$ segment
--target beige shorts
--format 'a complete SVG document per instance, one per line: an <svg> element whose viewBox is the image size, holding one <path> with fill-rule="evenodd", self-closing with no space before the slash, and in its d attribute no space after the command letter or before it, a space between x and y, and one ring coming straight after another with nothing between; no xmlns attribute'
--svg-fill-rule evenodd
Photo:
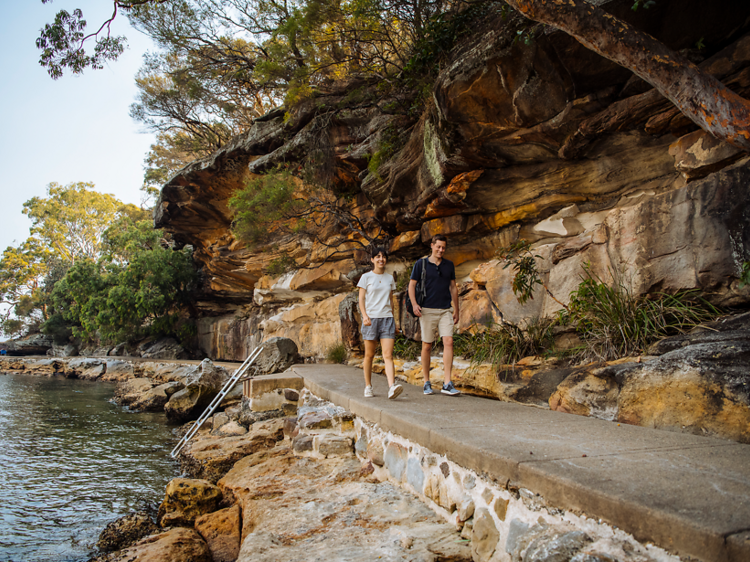
<svg viewBox="0 0 750 562"><path fill-rule="evenodd" d="M440 309L422 308L421 312L420 323L422 343L432 343L435 339L435 332L439 333L440 338L453 336L453 316L452 309Z"/></svg>

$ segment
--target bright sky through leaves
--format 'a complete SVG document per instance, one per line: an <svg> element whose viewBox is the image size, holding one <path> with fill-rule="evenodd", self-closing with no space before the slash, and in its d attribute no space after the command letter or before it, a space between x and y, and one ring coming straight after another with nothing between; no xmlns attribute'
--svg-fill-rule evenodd
<svg viewBox="0 0 750 562"><path fill-rule="evenodd" d="M142 128L129 117L129 107L136 95L134 76L141 64L141 55L152 46L150 40L130 27L126 17L118 17L113 26L113 33L128 36L129 47L118 61L99 71L87 71L80 77L67 75L54 82L38 62L40 52L34 44L40 29L53 20L58 10L80 7L90 26L96 26L111 15L112 4L101 0L56 0L45 5L39 0L26 0L17 2L0 2L0 68L3 77L0 81L0 165L3 179L0 193L3 216L0 225L0 252L9 245L22 243L28 236L29 220L22 213L23 203L35 196L45 197L48 183L94 182L98 191L112 194L123 202L140 204L143 175L143 160L155 136L141 133Z"/></svg>

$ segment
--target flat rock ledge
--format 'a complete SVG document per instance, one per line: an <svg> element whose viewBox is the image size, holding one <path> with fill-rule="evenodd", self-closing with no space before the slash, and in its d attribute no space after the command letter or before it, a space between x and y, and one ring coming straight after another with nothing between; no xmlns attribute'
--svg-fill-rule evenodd
<svg viewBox="0 0 750 562"><path fill-rule="evenodd" d="M230 562L336 560L368 562L374 560L408 561L541 562L547 560L574 560L578 562L676 562L680 559L652 545L643 545L624 532L580 514L551 507L538 493L495 482L355 415L302 389L299 393L295 415L252 423L242 435L223 435L221 428L236 422L223 413L212 417L182 451L179 458L188 477L173 480L168 486L158 516L162 530L120 550L103 554L91 561L114 562L153 560ZM287 386L291 380L277 376L278 386ZM277 391L266 384L266 394ZM253 396L264 404L262 393Z"/></svg>

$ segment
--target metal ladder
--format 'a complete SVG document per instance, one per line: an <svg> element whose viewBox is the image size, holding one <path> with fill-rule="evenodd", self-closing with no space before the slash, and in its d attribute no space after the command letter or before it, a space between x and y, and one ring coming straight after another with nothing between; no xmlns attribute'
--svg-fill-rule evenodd
<svg viewBox="0 0 750 562"><path fill-rule="evenodd" d="M187 443L198 431L204 422L212 415L214 411L225 397L247 371L260 354L265 344L266 343L262 343L252 352L238 369L233 374L203 413L184 436L170 454L172 458L175 458Z"/></svg>

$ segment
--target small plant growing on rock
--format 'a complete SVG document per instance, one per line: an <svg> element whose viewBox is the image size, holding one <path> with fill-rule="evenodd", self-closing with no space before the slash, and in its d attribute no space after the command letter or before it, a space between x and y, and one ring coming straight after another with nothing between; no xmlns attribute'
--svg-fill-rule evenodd
<svg viewBox="0 0 750 562"><path fill-rule="evenodd" d="M742 266L740 277L740 282L739 287L742 288L747 285L750 285L750 262L745 261Z"/></svg>
<svg viewBox="0 0 750 562"><path fill-rule="evenodd" d="M293 257L287 253L283 253L277 258L273 259L265 269L265 274L272 276L279 276L293 270L297 269L297 264Z"/></svg>
<svg viewBox="0 0 750 562"><path fill-rule="evenodd" d="M618 277L611 286L605 283L585 265L583 279L577 290L571 293L569 308L559 314L560 324L573 324L587 347L581 354L580 359L610 360L643 353L650 344L661 338L686 331L719 315L721 311L702 298L696 290L680 291L674 294L660 293L649 295L634 295Z"/></svg>
<svg viewBox="0 0 750 562"><path fill-rule="evenodd" d="M348 352L344 343L340 342L333 345L327 350L326 357L327 361L336 364L344 364L348 357Z"/></svg>
<svg viewBox="0 0 750 562"><path fill-rule="evenodd" d="M554 345L552 330L554 319L534 319L525 329L512 323L493 324L483 331L475 334L464 333L454 336L454 345L455 353L471 361L473 367L482 363L489 363L498 368L503 365L513 365L523 357L541 355L549 351Z"/></svg>
<svg viewBox="0 0 750 562"><path fill-rule="evenodd" d="M564 308L568 307L558 300L544 283L540 276L536 259L542 259L540 255L533 254L531 250L531 242L524 240L520 240L507 248L503 248L498 251L498 257L506 262L503 269L513 266L515 273L512 284L512 290L520 304L525 304L528 300L532 300L536 286L541 285L546 291L548 295Z"/></svg>
<svg viewBox="0 0 750 562"><path fill-rule="evenodd" d="M397 334L395 340L393 353L394 357L408 361L415 361L420 357L421 351L421 343L407 338L402 334Z"/></svg>

